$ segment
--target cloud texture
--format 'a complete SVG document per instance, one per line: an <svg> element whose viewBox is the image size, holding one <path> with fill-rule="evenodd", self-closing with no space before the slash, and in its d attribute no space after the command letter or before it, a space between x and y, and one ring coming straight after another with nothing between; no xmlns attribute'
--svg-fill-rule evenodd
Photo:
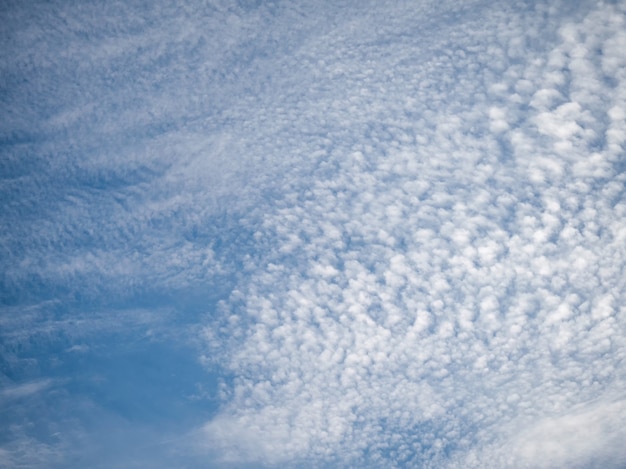
<svg viewBox="0 0 626 469"><path fill-rule="evenodd" d="M334 121L315 173L294 183L254 236L264 245L248 281L232 295L222 333L232 338L226 352L235 381L223 412L206 426L207 437L227 461L248 460L282 464L313 460L333 465L387 467L588 467L601 459L609 468L622 466L626 457L618 442L626 436L617 423L624 419L624 252L626 208L624 201L624 64L624 8L602 4L577 21L559 23L528 11L509 17L496 8L444 28L432 41L427 33L403 35L412 22L399 11L371 13L371 18L390 20L394 32L361 26L360 36L336 37L335 52L318 71L320 92L312 101L330 111L325 118ZM372 60L345 61L350 54ZM552 41L537 43L552 32ZM211 327L208 340L217 340Z"/></svg>
<svg viewBox="0 0 626 469"><path fill-rule="evenodd" d="M626 7L623 2L472 1L154 2L154 6L33 2L3 9L0 55L0 101L5 111L1 132L0 194L4 204L0 242L0 365L0 409L10 423L0 429L0 467L255 467L618 468L626 465L626 393L626 195ZM202 373L187 363L202 362Z"/></svg>

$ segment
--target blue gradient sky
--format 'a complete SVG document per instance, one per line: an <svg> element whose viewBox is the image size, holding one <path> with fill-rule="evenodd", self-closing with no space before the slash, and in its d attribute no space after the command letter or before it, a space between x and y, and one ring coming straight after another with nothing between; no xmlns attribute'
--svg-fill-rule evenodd
<svg viewBox="0 0 626 469"><path fill-rule="evenodd" d="M0 6L0 424L0 468L210 468L307 467L488 468L623 468L626 464L626 275L626 3L618 1L278 1L98 2L29 0Z"/></svg>

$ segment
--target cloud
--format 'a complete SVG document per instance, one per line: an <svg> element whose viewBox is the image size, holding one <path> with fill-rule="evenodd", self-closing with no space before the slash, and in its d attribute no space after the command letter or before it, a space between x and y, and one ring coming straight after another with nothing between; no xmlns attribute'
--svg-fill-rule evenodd
<svg viewBox="0 0 626 469"><path fill-rule="evenodd" d="M481 455L471 451L464 461L456 461L459 468L465 464L471 467L534 467L547 468L570 467L623 467L626 457L620 443L624 437L621 426L624 416L624 401L607 399L601 402L592 402L583 406L570 409L563 415L539 419L538 421L517 422L519 426L511 425L515 430L506 429L512 433L508 438L491 447L487 447Z"/></svg>
<svg viewBox="0 0 626 469"><path fill-rule="evenodd" d="M596 407L580 412L575 411L563 417L543 420L520 435L513 443L514 449L513 455L519 456L518 461L523 461L525 465L535 467L580 467L598 463L598 458L608 467L617 467L623 465L626 460L626 456L620 446L624 436L619 423L623 421L625 410L624 401L613 403L603 403Z"/></svg>
<svg viewBox="0 0 626 469"><path fill-rule="evenodd" d="M415 48L403 33L409 25L390 13L386 17L397 29L393 40L380 31L364 41L364 30L333 38L337 57L359 56L359 61L328 59L318 73L319 88L345 95L340 104L329 99L325 119L335 121L327 152L313 176L295 180L274 209L268 212L254 238L266 248L255 257L256 268L224 306L225 321L206 328L207 341L220 344L219 333L230 337L213 351L226 361L235 380L220 415L206 424L207 444L222 454L224 461L253 461L284 466L304 461L341 466L396 467L487 467L495 444L499 452L498 467L554 467L564 464L587 464L593 457L615 467L623 460L615 427L622 404L609 399L624 386L621 378L623 303L623 165L609 139L614 120L619 118L625 81L601 71L602 56L589 51L609 48L622 33L623 8L603 4L571 20L551 10L546 21L522 9L505 20L502 11L481 12L482 28L475 28L474 17L456 24L450 40ZM368 73L364 57L377 57L376 70Z"/></svg>
<svg viewBox="0 0 626 469"><path fill-rule="evenodd" d="M5 387L0 393L0 399L5 400L9 400L18 399L39 393L52 385L53 381L49 379L43 379L27 383Z"/></svg>
<svg viewBox="0 0 626 469"><path fill-rule="evenodd" d="M38 406L15 405L14 421L34 422L55 432L32 433L25 425L12 426L0 453L7 466L61 464L81 455L91 462L167 466L530 467L601 464L615 468L624 462L618 421L623 419L625 205L623 143L626 141L625 8L618 3L568 2L503 3L436 1L265 3L229 1L157 3L148 12L137 6L14 5L2 12L8 46L0 51L4 114L0 192L5 203L0 234L0 311L4 367L19 377L5 390L7 402L39 400L55 411L40 418ZM167 342L170 357L179 345L203 341L201 359L223 382L194 420L171 417L168 434L138 425L127 416L145 408L147 388L132 390L128 401L113 392L127 382L116 366L145 349L136 344ZM108 395L87 395L52 375L88 371L104 350L128 352L106 372L118 378ZM84 422L97 422L93 435L110 435L105 442L89 440ZM79 429L57 441L51 435ZM152 447L142 441L173 442ZM178 372L184 359L166 370Z"/></svg>

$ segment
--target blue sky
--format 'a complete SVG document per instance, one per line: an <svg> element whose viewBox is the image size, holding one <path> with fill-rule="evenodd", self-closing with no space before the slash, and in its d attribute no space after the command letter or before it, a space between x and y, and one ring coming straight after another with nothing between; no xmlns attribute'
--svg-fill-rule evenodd
<svg viewBox="0 0 626 469"><path fill-rule="evenodd" d="M625 2L511 1L163 1L149 2L7 2L0 10L0 201L0 468L257 468L261 467L534 468L623 468L626 464L626 275L626 6Z"/></svg>

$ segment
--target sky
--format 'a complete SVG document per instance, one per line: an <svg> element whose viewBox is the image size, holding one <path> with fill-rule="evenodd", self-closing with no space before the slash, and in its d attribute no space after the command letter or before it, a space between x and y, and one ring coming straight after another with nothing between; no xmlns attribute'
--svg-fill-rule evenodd
<svg viewBox="0 0 626 469"><path fill-rule="evenodd" d="M626 178L626 1L340 0L36 1L3 1L0 14L0 469L17 468L531 468L626 468Z"/></svg>

